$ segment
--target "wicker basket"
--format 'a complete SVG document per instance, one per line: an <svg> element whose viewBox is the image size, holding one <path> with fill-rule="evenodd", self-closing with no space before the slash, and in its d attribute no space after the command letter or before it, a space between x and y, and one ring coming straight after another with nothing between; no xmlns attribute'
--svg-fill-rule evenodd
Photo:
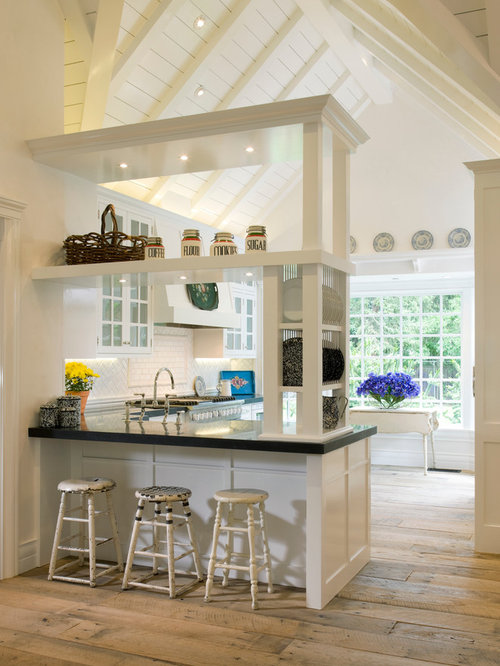
<svg viewBox="0 0 500 666"><path fill-rule="evenodd" d="M102 214L101 219L101 233L92 232L82 235L72 235L66 238L63 244L66 264L82 264L134 260L144 260L147 236L131 236L119 231L117 223L113 204L108 204ZM108 211L111 215L114 230L105 233L105 222Z"/></svg>

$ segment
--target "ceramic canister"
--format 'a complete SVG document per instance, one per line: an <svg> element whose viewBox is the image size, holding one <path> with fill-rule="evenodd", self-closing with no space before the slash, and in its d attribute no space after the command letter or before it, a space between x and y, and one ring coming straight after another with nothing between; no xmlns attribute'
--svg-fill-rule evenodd
<svg viewBox="0 0 500 666"><path fill-rule="evenodd" d="M259 225L253 225L248 227L245 242L245 253L259 252L263 252L267 251L267 238L265 226Z"/></svg>
<svg viewBox="0 0 500 666"><path fill-rule="evenodd" d="M201 256L201 238L198 230L194 229L187 229L183 231L183 236L181 240L181 257L197 256Z"/></svg>
<svg viewBox="0 0 500 666"><path fill-rule="evenodd" d="M234 238L233 234L226 232L217 232L210 248L210 252L211 256L222 257L237 254L237 247L233 240Z"/></svg>
<svg viewBox="0 0 500 666"><path fill-rule="evenodd" d="M146 247L146 258L149 259L153 258L156 259L165 259L165 249L163 245L161 237L148 237Z"/></svg>

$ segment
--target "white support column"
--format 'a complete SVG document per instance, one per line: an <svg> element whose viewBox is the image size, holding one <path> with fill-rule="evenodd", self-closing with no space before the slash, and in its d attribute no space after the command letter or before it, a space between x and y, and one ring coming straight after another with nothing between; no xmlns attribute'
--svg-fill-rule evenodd
<svg viewBox="0 0 500 666"><path fill-rule="evenodd" d="M265 324L263 339L263 363L264 367L263 380L264 410L263 425L264 433L270 435L282 433L283 425L282 421L283 403L283 398L279 388L282 384L282 336L279 326L282 316L282 266L264 267L263 284L263 320Z"/></svg>
<svg viewBox="0 0 500 666"><path fill-rule="evenodd" d="M325 191L323 153L325 138L324 129L320 123L304 123L303 130L302 185L303 189L302 212L302 250L314 250L321 249L323 241L323 192Z"/></svg>
<svg viewBox="0 0 500 666"><path fill-rule="evenodd" d="M498 260L498 249L500 245L500 158L466 164L475 174L475 369L475 549L482 552L500 553L500 486L498 482L500 470L500 409L498 401L498 378L500 371L500 310L496 305L498 298L498 285L500 281L500 264Z"/></svg>
<svg viewBox="0 0 500 666"><path fill-rule="evenodd" d="M16 576L18 568L18 531L17 500L18 466L17 453L20 441L18 412L19 398L19 351L18 346L20 319L19 307L20 291L20 224L25 204L0 197L0 522L0 578Z"/></svg>
<svg viewBox="0 0 500 666"><path fill-rule="evenodd" d="M350 249L350 211L349 207L350 203L349 199L350 183L350 154L346 147L339 142L334 141L333 160L333 165L331 185L333 195L332 226L332 245L328 249L334 255L345 259L349 259Z"/></svg>
<svg viewBox="0 0 500 666"><path fill-rule="evenodd" d="M317 437L322 435L322 337L321 333L322 317L322 264L312 264L303 266L302 286L303 290L303 383L302 406L302 435Z"/></svg>

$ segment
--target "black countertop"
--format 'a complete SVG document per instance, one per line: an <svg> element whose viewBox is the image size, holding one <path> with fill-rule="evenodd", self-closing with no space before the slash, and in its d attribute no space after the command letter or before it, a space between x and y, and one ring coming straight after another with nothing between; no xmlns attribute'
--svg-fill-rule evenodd
<svg viewBox="0 0 500 666"><path fill-rule="evenodd" d="M195 422L187 422L178 427L173 422L163 426L162 422L152 421L125 423L123 412L119 411L102 414L86 415L79 429L70 429L31 427L28 432L30 437L54 439L86 441L100 441L122 443L227 449L315 454L324 454L376 434L376 426L354 426L353 432L337 436L322 442L310 442L293 440L267 440L259 438L264 424L260 421L236 420L211 420L205 423Z"/></svg>

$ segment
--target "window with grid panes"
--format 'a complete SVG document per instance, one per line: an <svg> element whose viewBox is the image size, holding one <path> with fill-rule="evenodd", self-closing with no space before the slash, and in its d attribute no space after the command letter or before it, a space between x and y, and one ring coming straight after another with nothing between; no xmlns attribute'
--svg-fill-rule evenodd
<svg viewBox="0 0 500 666"><path fill-rule="evenodd" d="M461 376L462 372L462 295L456 294L430 294L367 296L352 297L350 307L350 406L371 405L369 398L356 396L356 388L371 372L378 374L401 371L411 375L420 385L421 392L419 397L405 403L408 407L433 407L439 409L441 423L458 425L462 424L463 413Z"/></svg>

